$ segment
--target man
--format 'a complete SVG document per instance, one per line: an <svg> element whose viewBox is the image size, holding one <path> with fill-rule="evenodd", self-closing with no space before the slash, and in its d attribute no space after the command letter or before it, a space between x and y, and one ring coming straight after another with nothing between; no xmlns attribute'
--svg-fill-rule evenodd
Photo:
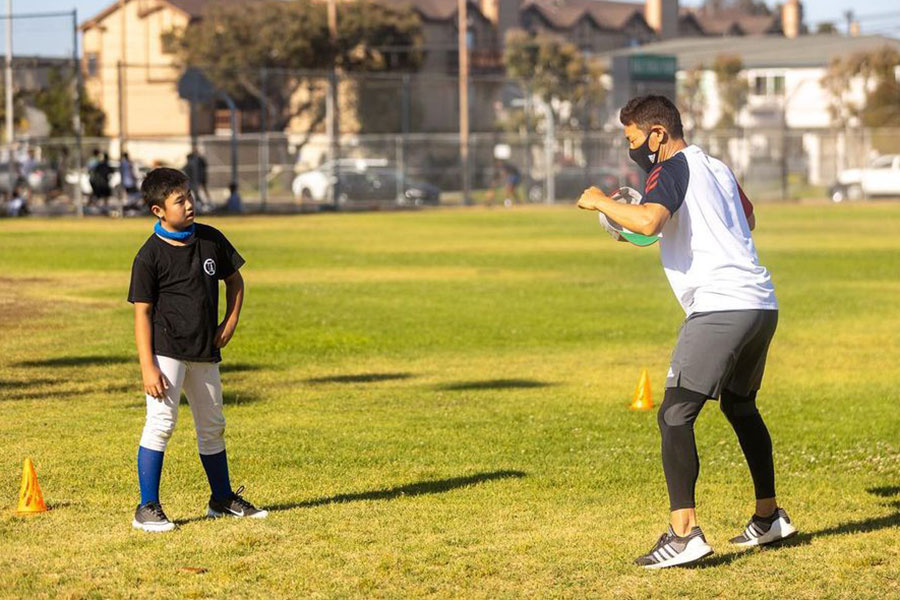
<svg viewBox="0 0 900 600"><path fill-rule="evenodd" d="M754 211L729 168L696 146L685 143L680 113L668 98L650 95L632 99L620 113L632 159L649 173L641 205L617 204L596 187L586 190L577 204L583 210L597 210L636 233L653 236L661 233L660 248L662 264L671 286L687 316L679 335L668 374L665 396L657 416L662 438L662 461L670 499L670 526L650 551L634 561L639 567L660 568L691 563L713 552L696 520L694 491L699 469L693 424L707 399L721 399L721 407L735 431L753 477L757 510L742 533L730 540L741 547L773 543L796 533L786 512L776 502L771 438L754 402L762 380L768 348L777 324L778 307L769 273L760 263L750 232L755 225Z"/></svg>

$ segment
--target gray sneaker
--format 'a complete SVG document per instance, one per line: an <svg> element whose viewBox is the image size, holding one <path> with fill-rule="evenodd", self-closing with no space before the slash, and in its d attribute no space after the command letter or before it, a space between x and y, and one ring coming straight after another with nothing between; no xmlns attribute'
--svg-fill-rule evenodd
<svg viewBox="0 0 900 600"><path fill-rule="evenodd" d="M165 532L173 530L176 526L166 516L159 502L150 502L137 506L132 523L133 528L151 532Z"/></svg>
<svg viewBox="0 0 900 600"><path fill-rule="evenodd" d="M689 564L697 561L713 553L713 549L708 544L700 528L695 526L685 537L678 537L670 525L667 532L662 535L649 553L639 557L634 561L636 565L649 569L657 569Z"/></svg>
<svg viewBox="0 0 900 600"><path fill-rule="evenodd" d="M730 543L743 547L761 546L786 539L794 535L797 531L784 509L778 508L770 517L765 518L754 515L748 523L743 533L731 539Z"/></svg>

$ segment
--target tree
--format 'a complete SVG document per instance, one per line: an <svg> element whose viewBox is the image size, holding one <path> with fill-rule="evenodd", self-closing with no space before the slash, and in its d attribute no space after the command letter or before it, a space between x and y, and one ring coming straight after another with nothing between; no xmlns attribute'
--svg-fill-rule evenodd
<svg viewBox="0 0 900 600"><path fill-rule="evenodd" d="M27 95L28 102L45 114L50 125L50 137L66 137L75 135L73 118L75 109L74 87L75 83L71 73L64 74L60 68L56 67L49 72L47 86L37 91ZM106 117L101 108L91 102L82 88L81 95L81 118L83 133L87 136L102 136Z"/></svg>
<svg viewBox="0 0 900 600"><path fill-rule="evenodd" d="M830 100L830 111L836 126L845 126L851 118L860 117L865 125L872 127L900 125L900 85L897 81L895 71L900 62L900 52L890 46L886 45L875 50L859 52L848 56L840 56L833 58L821 83L828 93ZM848 97L852 81L857 78L861 78L866 92L866 99L863 105L852 102Z"/></svg>
<svg viewBox="0 0 900 600"><path fill-rule="evenodd" d="M680 87L678 97L680 107L682 114L686 116L691 128L695 130L702 128L703 118L706 107L706 100L702 84L705 68L702 64L686 71L683 78L680 82Z"/></svg>
<svg viewBox="0 0 900 600"><path fill-rule="evenodd" d="M202 18L181 29L175 29L164 34L163 43L175 53L179 67L196 66L202 68L214 84L244 106L266 106L270 130L284 130L292 119L305 114L309 117L310 131L324 120L323 92L325 81L309 71L324 71L334 65L346 71L399 69L414 70L421 60L421 26L418 16L409 8L362 2L341 2L336 43L331 42L327 25L325 3L307 0L247 3L211 3ZM297 94L303 87L312 90L307 94Z"/></svg>
<svg viewBox="0 0 900 600"><path fill-rule="evenodd" d="M837 34L837 28L833 22L821 22L817 24L816 33L819 34Z"/></svg>
<svg viewBox="0 0 900 600"><path fill-rule="evenodd" d="M513 30L507 34L504 60L508 76L518 80L523 89L529 94L550 105L558 125L562 128L581 129L585 124L578 121L579 112L573 107L602 106L607 92L600 82L603 70L597 61L588 61L576 46L555 36L544 34L533 36L525 32Z"/></svg>
<svg viewBox="0 0 900 600"><path fill-rule="evenodd" d="M718 55L713 64L713 70L716 76L721 112L721 116L716 127L723 128L731 128L737 126L737 117L741 109L745 105L749 89L746 79L742 76L743 66L741 59L736 56Z"/></svg>

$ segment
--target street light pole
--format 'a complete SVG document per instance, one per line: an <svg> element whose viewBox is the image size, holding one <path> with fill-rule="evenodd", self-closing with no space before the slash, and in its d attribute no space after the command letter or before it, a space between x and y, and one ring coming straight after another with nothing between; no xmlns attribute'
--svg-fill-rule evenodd
<svg viewBox="0 0 900 600"><path fill-rule="evenodd" d="M340 196L339 185L339 178L340 174L338 169L339 143L338 137L339 133L337 98L338 94L337 67L337 14L336 0L328 0L327 7L327 16L331 46L334 53L327 84L326 101L326 130L329 148L328 154L331 167L331 185L327 188L330 192L332 207L337 208Z"/></svg>

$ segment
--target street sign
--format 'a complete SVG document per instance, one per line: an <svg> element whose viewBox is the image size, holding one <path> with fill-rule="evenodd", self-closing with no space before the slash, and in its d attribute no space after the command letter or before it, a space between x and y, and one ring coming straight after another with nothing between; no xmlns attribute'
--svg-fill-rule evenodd
<svg viewBox="0 0 900 600"><path fill-rule="evenodd" d="M182 75L179 79L177 85L177 90L180 98L196 103L204 103L213 99L216 95L216 91L215 87L200 69L193 67L189 67Z"/></svg>
<svg viewBox="0 0 900 600"><path fill-rule="evenodd" d="M675 81L677 66L676 57L663 55L639 54L629 56L629 70L632 81Z"/></svg>

